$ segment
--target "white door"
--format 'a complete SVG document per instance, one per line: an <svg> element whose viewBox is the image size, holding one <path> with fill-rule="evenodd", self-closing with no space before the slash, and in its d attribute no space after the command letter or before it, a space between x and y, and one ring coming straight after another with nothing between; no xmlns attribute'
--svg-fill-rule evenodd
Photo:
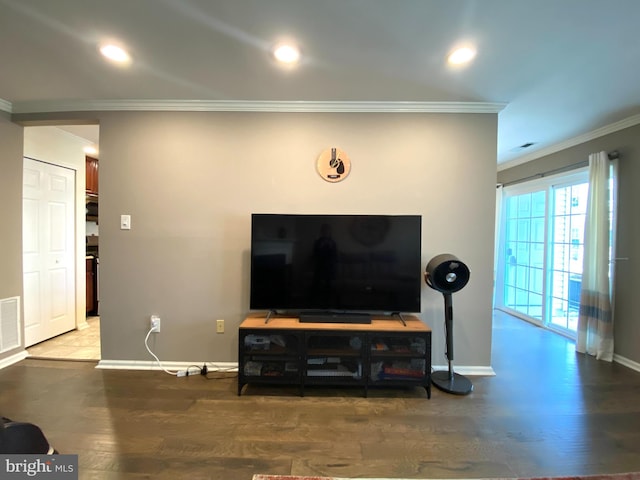
<svg viewBox="0 0 640 480"><path fill-rule="evenodd" d="M23 169L23 270L25 345L27 347L74 329L76 324L75 311L75 267L74 263L75 185L75 171L70 169L25 158Z"/></svg>

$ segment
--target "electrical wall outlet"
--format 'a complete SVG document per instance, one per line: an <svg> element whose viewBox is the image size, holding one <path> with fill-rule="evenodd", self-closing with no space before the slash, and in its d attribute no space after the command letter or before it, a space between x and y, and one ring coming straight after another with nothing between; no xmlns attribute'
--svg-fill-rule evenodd
<svg viewBox="0 0 640 480"><path fill-rule="evenodd" d="M219 333L224 333L224 319L220 319L216 320L216 332Z"/></svg>
<svg viewBox="0 0 640 480"><path fill-rule="evenodd" d="M161 318L157 315L151 315L150 320L150 328L153 333L160 333L161 329Z"/></svg>

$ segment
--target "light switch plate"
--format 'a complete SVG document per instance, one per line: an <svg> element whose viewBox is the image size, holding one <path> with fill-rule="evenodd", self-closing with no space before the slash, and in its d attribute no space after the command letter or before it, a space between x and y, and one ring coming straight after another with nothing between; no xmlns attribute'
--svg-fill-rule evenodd
<svg viewBox="0 0 640 480"><path fill-rule="evenodd" d="M121 230L130 230L131 228L131 216L129 215L121 215L121 224L120 226Z"/></svg>

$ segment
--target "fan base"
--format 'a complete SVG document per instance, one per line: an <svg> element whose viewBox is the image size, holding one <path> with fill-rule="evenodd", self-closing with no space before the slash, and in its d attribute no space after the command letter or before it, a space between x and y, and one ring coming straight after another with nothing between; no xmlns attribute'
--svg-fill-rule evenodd
<svg viewBox="0 0 640 480"><path fill-rule="evenodd" d="M447 393L459 395L466 395L472 392L473 386L470 380L462 375L455 373L451 375L449 371L436 371L431 376L432 383L439 389Z"/></svg>

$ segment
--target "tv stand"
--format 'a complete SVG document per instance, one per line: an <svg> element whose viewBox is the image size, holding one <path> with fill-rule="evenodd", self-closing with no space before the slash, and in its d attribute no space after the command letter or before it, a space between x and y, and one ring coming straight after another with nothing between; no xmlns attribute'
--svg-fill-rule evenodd
<svg viewBox="0 0 640 480"><path fill-rule="evenodd" d="M269 323L265 324L265 314L252 314L240 324L238 342L238 395L241 395L244 385L251 384L297 386L302 396L306 386L338 386L363 388L365 397L370 387L423 387L430 399L431 391L431 329L413 314L402 317L405 326L401 325L394 316L374 316L369 324L345 323L301 323L297 317L281 315L271 317Z"/></svg>
<svg viewBox="0 0 640 480"><path fill-rule="evenodd" d="M370 314L362 313L345 313L326 311L318 311L316 312L304 312L299 315L299 321L302 323L336 323L359 324L371 324L372 319Z"/></svg>

